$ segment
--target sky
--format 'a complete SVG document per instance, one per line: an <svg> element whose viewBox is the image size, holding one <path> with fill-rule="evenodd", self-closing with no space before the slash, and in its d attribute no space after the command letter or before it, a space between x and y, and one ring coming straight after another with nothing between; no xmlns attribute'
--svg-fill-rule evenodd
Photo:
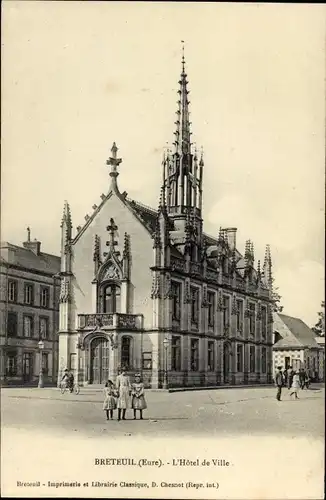
<svg viewBox="0 0 326 500"><path fill-rule="evenodd" d="M173 140L178 83L181 67L181 40L185 40L185 57L189 83L193 140L205 154L203 208L205 232L216 236L220 227L238 227L237 246L243 252L247 238L254 242L256 260L264 258L265 244L270 243L275 278L286 314L300 317L311 326L315 324L324 292L325 48L325 9L324 5L276 4L101 2L17 2L13 0L2 3L2 239L18 245L25 241L27 225L31 228L31 236L42 241L42 251L60 253L60 225L64 200L70 203L74 228L84 223L84 217L110 188L107 161L113 141L117 143L122 161L118 181L121 192L150 206L157 207L162 174L161 165L163 151Z"/></svg>

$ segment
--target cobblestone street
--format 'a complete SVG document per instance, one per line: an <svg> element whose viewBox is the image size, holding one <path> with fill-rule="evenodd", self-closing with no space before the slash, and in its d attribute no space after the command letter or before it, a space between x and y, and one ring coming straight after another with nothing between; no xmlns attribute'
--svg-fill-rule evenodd
<svg viewBox="0 0 326 500"><path fill-rule="evenodd" d="M249 430L251 434L272 434L292 436L303 435L322 439L324 426L324 389L318 385L308 390L301 391L299 395L300 399L296 401L289 396L287 389L283 390L281 403L276 401L274 387L208 390L170 393L148 391L146 395L148 409L144 413L144 421L134 422L131 409L127 414L127 421L117 422L117 411L115 411L114 420L107 422L102 407L102 394L100 390L82 388L79 396L67 393L62 396L58 389L36 389L7 388L2 390L2 426L24 429L34 429L64 432L75 432L85 434L100 434L104 432L111 434L122 435L126 432L138 435L151 435L170 436L174 434L210 435L246 434Z"/></svg>
<svg viewBox="0 0 326 500"><path fill-rule="evenodd" d="M155 497L162 498L190 498L249 498L318 498L322 498L323 473L324 387L316 386L299 393L300 400L292 400L284 389L281 403L275 399L275 387L207 390L188 392L163 393L147 391L146 396L148 405L143 421L133 421L131 409L127 414L127 421L117 422L117 411L113 421L106 421L102 406L102 392L91 388L82 388L78 396L66 393L62 396L58 389L38 389L6 388L2 390L1 405L2 433L2 480L5 484L4 493L8 491L20 496L46 495L53 496L54 489L48 486L48 482L75 481L87 480L93 486L78 490L78 496L116 498L130 497L155 498L150 481L186 484L190 481L204 486L190 492L159 488L155 489ZM95 459L105 457L132 457L137 462L144 457L150 461L162 461L162 467L96 467ZM230 461L230 467L220 467L217 472L210 467L172 467L172 459L202 460L208 458ZM16 488L17 479L21 481L41 481L39 488ZM76 489L55 486L55 495L76 496ZM96 481L107 485L109 481L115 481L116 489L94 487ZM128 490L120 485L127 480L139 485L142 481L146 486L136 486ZM221 490L207 489L205 484L216 480ZM264 495L259 485L270 488ZM246 494L242 488L245 480Z"/></svg>

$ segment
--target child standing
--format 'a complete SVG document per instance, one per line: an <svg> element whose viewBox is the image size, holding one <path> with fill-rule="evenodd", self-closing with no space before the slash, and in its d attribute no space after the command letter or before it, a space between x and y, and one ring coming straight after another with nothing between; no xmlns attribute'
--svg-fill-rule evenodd
<svg viewBox="0 0 326 500"><path fill-rule="evenodd" d="M112 381L108 380L109 381L105 384L104 393L104 397L103 410L107 412L106 413L107 420L112 419L113 419L113 412L116 408L116 395L114 389L114 385Z"/></svg>
<svg viewBox="0 0 326 500"><path fill-rule="evenodd" d="M140 419L144 419L143 418L142 414L143 410L147 408L147 406L144 394L144 384L142 383L140 374L136 374L135 377L135 381L132 385L132 406L134 414L134 419L136 419L136 413L138 409L140 413Z"/></svg>
<svg viewBox="0 0 326 500"><path fill-rule="evenodd" d="M295 395L295 399L299 399L297 395L300 387L300 378L298 373L297 372L293 372L293 376L292 380L290 396Z"/></svg>

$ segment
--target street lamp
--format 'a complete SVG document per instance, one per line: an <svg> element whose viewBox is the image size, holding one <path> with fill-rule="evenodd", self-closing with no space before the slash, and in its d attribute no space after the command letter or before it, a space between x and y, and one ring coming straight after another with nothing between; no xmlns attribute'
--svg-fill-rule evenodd
<svg viewBox="0 0 326 500"><path fill-rule="evenodd" d="M163 341L164 349L164 376L163 389L168 389L168 352L169 340L166 336Z"/></svg>
<svg viewBox="0 0 326 500"><path fill-rule="evenodd" d="M42 364L43 358L42 360L43 356L44 343L42 339L38 342L38 345L40 353L39 371L39 375L38 388L42 388L44 387L43 370L43 362Z"/></svg>

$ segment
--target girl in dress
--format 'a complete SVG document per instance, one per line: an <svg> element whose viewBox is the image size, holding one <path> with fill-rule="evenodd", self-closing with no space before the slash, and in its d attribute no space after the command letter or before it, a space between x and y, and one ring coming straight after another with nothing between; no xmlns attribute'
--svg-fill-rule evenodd
<svg viewBox="0 0 326 500"><path fill-rule="evenodd" d="M143 414L143 410L147 408L147 406L144 394L144 384L142 383L140 374L136 374L135 377L135 381L132 385L132 406L134 414L134 419L136 419L136 413L138 409L140 413L140 419L143 419L142 412Z"/></svg>
<svg viewBox="0 0 326 500"><path fill-rule="evenodd" d="M106 411L106 416L107 420L112 419L113 419L113 412L116 408L117 407L116 402L116 394L114 390L114 385L112 381L108 380L109 381L105 384L104 393L104 397L103 410Z"/></svg>
<svg viewBox="0 0 326 500"><path fill-rule="evenodd" d="M120 375L117 376L116 382L116 386L118 393L118 399L117 403L118 413L118 422L121 418L121 410L122 412L122 419L125 421L126 409L130 408L130 398L131 388L129 378L126 373L126 368L122 367Z"/></svg>

